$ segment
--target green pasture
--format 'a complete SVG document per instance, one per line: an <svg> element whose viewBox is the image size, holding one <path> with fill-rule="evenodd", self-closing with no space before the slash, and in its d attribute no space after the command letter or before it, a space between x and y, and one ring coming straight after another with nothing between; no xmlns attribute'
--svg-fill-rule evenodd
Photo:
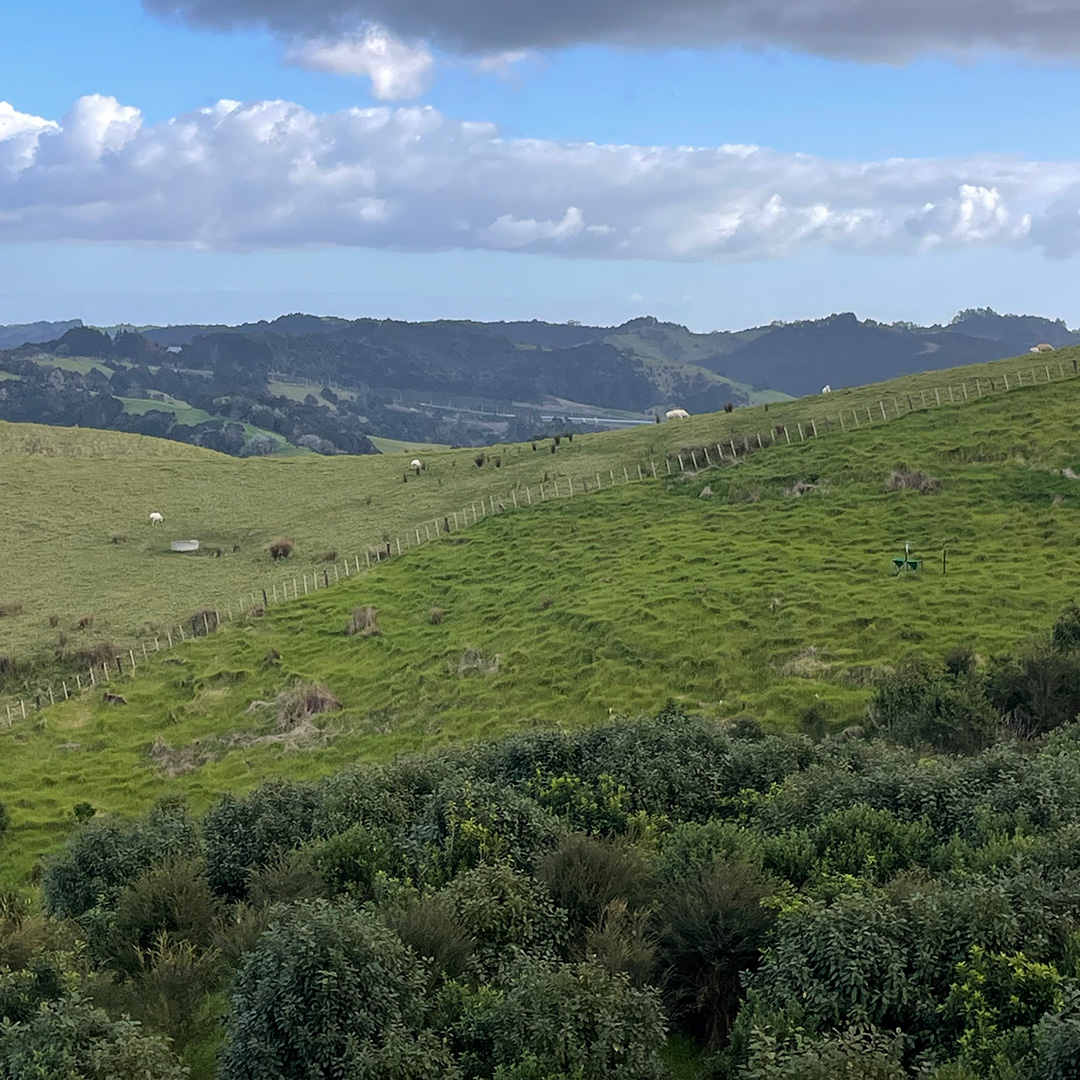
<svg viewBox="0 0 1080 1080"><path fill-rule="evenodd" d="M552 440L491 448L422 451L425 470L415 477L402 454L329 458L306 454L288 460L236 459L165 441L105 432L0 423L0 479L5 514L0 517L0 602L21 602L23 615L0 619L0 655L12 656L24 670L0 690L32 689L64 632L73 646L71 627L83 615L95 615L92 637L130 646L151 627L181 618L202 605L226 606L233 598L272 588L277 576L264 547L282 535L296 542L288 576L320 568L328 552L355 558L369 548L410 535L457 513L461 521L475 503L537 493L541 482L595 486L621 477L667 473L666 457L686 448L682 464L693 469L694 448L726 440L779 441L774 460L787 461L788 443L811 437L814 425L831 447L903 411L909 403L944 401L923 416L933 430L944 430L954 414L978 407L980 392L990 411L1009 407L1002 393L1005 378L1045 378L1046 361L1023 357L993 364L906 377L893 382L816 397L563 440L552 454ZM222 549L222 557L173 555L169 540L198 538L205 550ZM1054 403L1075 398L1077 384L1066 380L1048 391L1033 386L1031 396ZM1059 350L1052 359L1067 374L1077 350ZM147 518L153 509L164 514L164 526L151 527ZM994 429L982 441L996 442L1006 434Z"/></svg>
<svg viewBox="0 0 1080 1080"><path fill-rule="evenodd" d="M618 713L653 711L671 696L715 718L752 715L772 726L792 726L812 708L834 729L862 721L874 674L911 656L966 645L985 659L1048 627L1069 599L1080 599L1080 484L1062 470L1080 471L1080 381L1019 391L769 450L695 475L617 484L595 493L505 511L314 595L278 605L150 660L133 680L115 685L128 704L105 704L99 691L16 722L5 734L2 800L13 810L10 873L20 875L71 826L71 806L84 800L109 811L135 812L168 790L182 791L199 807L221 791L248 788L269 775L315 776L357 758L380 758L439 742L541 726L588 724ZM353 551L380 535L363 518L411 502L416 521L454 490L459 505L495 484L537 479L554 456L525 446L507 452L497 478L459 451L433 455L427 474L403 484L398 461L235 462L212 455L157 461L158 495L202 523L220 517L219 543L237 537L242 551L217 559L166 555L157 531L138 521L126 544L94 543L98 590L83 606L106 612L107 582L120 591L127 566L140 566L145 596L170 593L187 573L192 587L173 609L180 615L231 592L213 586L243 576L280 585L327 565L312 560L336 515L357 527ZM344 706L299 743L279 737L271 711L250 705L273 697L293 680L323 682ZM675 424L578 440L557 462L600 466L612 446L652 450L659 461ZM241 522L259 507L268 498L298 540L296 555L271 571L258 545L271 531ZM936 480L932 493L887 489L886 479L898 466ZM367 604L377 608L380 635L345 636L350 612ZM892 560L906 544L925 562L918 573L894 574ZM119 482L148 483L146 464L116 458ZM61 595L78 584L60 566L39 585ZM80 486L103 524L111 495ZM106 629L132 622L132 589ZM33 612L1 623L35 625ZM269 477L288 477L274 497ZM79 506L63 522L76 529Z"/></svg>

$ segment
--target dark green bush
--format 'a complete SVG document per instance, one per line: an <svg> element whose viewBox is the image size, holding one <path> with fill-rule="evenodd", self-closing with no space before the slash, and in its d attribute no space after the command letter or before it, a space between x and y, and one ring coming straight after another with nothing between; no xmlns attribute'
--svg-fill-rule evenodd
<svg viewBox="0 0 1080 1080"><path fill-rule="evenodd" d="M303 902L281 908L272 924L246 956L235 980L220 1073L223 1080L290 1080L294 1077L363 1076L382 1050L396 1046L388 1037L397 1029L418 1033L422 1017L423 973L412 955L396 936L370 914L317 901ZM430 1075L440 1075L438 1061L429 1062Z"/></svg>
<svg viewBox="0 0 1080 1080"><path fill-rule="evenodd" d="M666 966L668 988L677 1009L686 1015L689 1024L710 1047L718 1047L726 1036L739 1006L741 994L740 974L755 970L777 914L767 903L777 884L754 865L716 857L708 868L693 878L670 885L661 910L660 961Z"/></svg>
<svg viewBox="0 0 1080 1080"><path fill-rule="evenodd" d="M998 712L1015 732L1024 737L1037 736L1076 720L1080 712L1080 650L1059 648L1053 643L1038 640L1028 645L1016 656L994 659L987 676L990 697Z"/></svg>
<svg viewBox="0 0 1080 1080"><path fill-rule="evenodd" d="M925 747L952 753L976 753L991 744L995 736L999 715L984 692L981 681L973 676L954 676L925 662L915 661L878 682L871 708L871 715L877 730L891 740L912 747Z"/></svg>

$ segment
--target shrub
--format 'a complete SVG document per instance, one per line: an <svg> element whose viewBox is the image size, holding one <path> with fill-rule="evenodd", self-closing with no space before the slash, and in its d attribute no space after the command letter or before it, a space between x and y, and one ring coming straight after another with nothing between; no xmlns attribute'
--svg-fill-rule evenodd
<svg viewBox="0 0 1080 1080"><path fill-rule="evenodd" d="M1073 602L1065 609L1056 621L1052 630L1052 643L1055 648L1062 651L1067 651L1080 648L1080 606Z"/></svg>
<svg viewBox="0 0 1080 1080"><path fill-rule="evenodd" d="M317 790L314 785L270 780L243 798L227 793L208 811L203 820L208 878L212 889L220 895L237 899L246 895L251 873L272 863L283 852L298 847L312 837L314 816L319 802Z"/></svg>
<svg viewBox="0 0 1080 1080"><path fill-rule="evenodd" d="M381 636L382 631L377 622L377 610L372 604L361 607L355 608L345 630L346 636L353 636L359 634L364 637Z"/></svg>
<svg viewBox="0 0 1080 1080"><path fill-rule="evenodd" d="M273 561L276 561L288 558L291 554L295 545L292 540L288 538L280 538L267 545L267 550Z"/></svg>
<svg viewBox="0 0 1080 1080"><path fill-rule="evenodd" d="M586 933L581 950L585 958L594 962L610 974L623 973L633 986L643 986L648 983L656 965L657 938L652 925L652 911L645 909L631 910L625 900L614 900L603 911L597 925Z"/></svg>
<svg viewBox="0 0 1080 1080"><path fill-rule="evenodd" d="M94 618L94 614L88 614L78 619L75 629L84 630L91 628L93 626Z"/></svg>
<svg viewBox="0 0 1080 1080"><path fill-rule="evenodd" d="M182 800L163 800L142 818L132 821L109 817L95 817L70 837L62 851L46 862L42 878L45 907L50 914L61 918L78 917L97 905L112 907L123 890L149 869L177 859L193 858L198 852L197 833Z"/></svg>
<svg viewBox="0 0 1080 1080"><path fill-rule="evenodd" d="M906 1080L909 1074L903 1066L904 1038L900 1032L880 1032L872 1026L862 1028L849 1028L816 1040L796 1036L789 1045L778 1045L776 1040L761 1030L751 1036L749 1060L746 1069L739 1075L746 1080Z"/></svg>
<svg viewBox="0 0 1080 1080"><path fill-rule="evenodd" d="M880 732L895 741L911 747L927 746L939 750L956 753L980 752L994 740L999 717L983 690L981 682L972 676L954 677L924 661L913 661L879 681L870 708L871 719Z"/></svg>
<svg viewBox="0 0 1080 1080"><path fill-rule="evenodd" d="M23 614L23 606L22 602L16 601L8 601L4 602L0 602L0 617L13 617Z"/></svg>
<svg viewBox="0 0 1080 1080"><path fill-rule="evenodd" d="M100 667L104 664L112 664L119 653L119 648L110 642L99 642L93 645L84 647L75 652L74 659L83 666Z"/></svg>
<svg viewBox="0 0 1080 1080"><path fill-rule="evenodd" d="M172 1054L164 1038L144 1033L139 1023L126 1019L114 1021L103 1010L93 1007L88 1000L73 996L45 1003L23 1022L0 1026L0 1074L7 1080L38 1080L42 1078L78 1078L84 1080L182 1080L189 1075Z"/></svg>
<svg viewBox="0 0 1080 1080"><path fill-rule="evenodd" d="M565 838L557 847L541 856L537 862L537 877L546 884L557 904L568 912L571 926L578 934L598 925L602 916L614 900L621 900L634 907L646 901L649 890L649 875L636 849L623 844L577 834Z"/></svg>
<svg viewBox="0 0 1080 1080"><path fill-rule="evenodd" d="M768 934L776 918L774 911L763 903L774 893L775 882L750 863L717 858L700 875L673 884L661 911L660 955L669 972L669 990L677 1006L685 1010L691 1023L710 1047L718 1047L728 1033L740 1002L740 973L756 970Z"/></svg>
<svg viewBox="0 0 1080 1080"><path fill-rule="evenodd" d="M439 625L443 621L444 615L443 609L436 607L431 607L429 613L429 619L432 625Z"/></svg>
<svg viewBox="0 0 1080 1080"><path fill-rule="evenodd" d="M1042 734L1075 720L1080 713L1080 650L1065 651L1046 641L1036 641L1025 647L1019 656L994 659L987 674L988 694L995 708L1017 734L1028 737Z"/></svg>
<svg viewBox="0 0 1080 1080"><path fill-rule="evenodd" d="M666 1039L666 1023L656 991L633 988L624 975L611 975L595 964L584 963L571 966L525 965L505 993L495 998L478 996L473 1009L467 1011L463 1026L478 1034L464 1063L469 1076L492 1076L492 1066L497 1080L611 1080L653 1080L666 1074L660 1055Z"/></svg>
<svg viewBox="0 0 1080 1080"><path fill-rule="evenodd" d="M567 948L568 934L566 913L555 905L549 890L541 883L505 864L481 866L461 873L442 892L465 932L476 942L476 960L482 971L490 977L506 959L524 953L536 958L554 960L564 957Z"/></svg>
<svg viewBox="0 0 1080 1080"><path fill-rule="evenodd" d="M270 1077L384 1075L383 1069L368 1069L394 1029L417 1030L424 975L403 943L370 914L315 901L284 907L244 960L235 980L220 1073L232 1080L265 1080ZM440 1061L431 1061L429 1076L441 1075Z"/></svg>
<svg viewBox="0 0 1080 1080"><path fill-rule="evenodd" d="M445 979L457 979L465 974L476 947L475 940L465 927L446 895L425 895L409 891L401 894L380 908L380 912L385 922L414 953L430 965L432 985Z"/></svg>
<svg viewBox="0 0 1080 1080"><path fill-rule="evenodd" d="M330 563L336 562L339 553L335 550L327 550L318 555L315 561Z"/></svg>
<svg viewBox="0 0 1080 1080"><path fill-rule="evenodd" d="M202 859L179 859L151 868L124 889L117 900L105 949L107 962L118 971L131 975L143 967L143 955L160 943L161 936L165 934L169 942L184 942L194 947L205 950L213 944L215 924L222 912L221 902L210 890Z"/></svg>

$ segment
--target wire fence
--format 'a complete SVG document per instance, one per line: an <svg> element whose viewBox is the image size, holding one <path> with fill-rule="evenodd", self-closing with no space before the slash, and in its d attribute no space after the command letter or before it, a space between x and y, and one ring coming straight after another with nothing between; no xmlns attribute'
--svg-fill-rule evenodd
<svg viewBox="0 0 1080 1080"><path fill-rule="evenodd" d="M572 477L556 477L524 488L516 487L502 496L490 495L415 525L378 545L335 561L319 570L278 576L257 591L238 594L202 608L184 620L160 624L159 633L126 647L102 652L69 678L41 685L33 694L0 700L0 726L28 720L54 704L99 688L115 698L114 685L132 678L161 651L172 650L195 638L207 636L227 623L260 615L272 606L301 599L362 574L387 561L395 560L417 547L473 526L487 517L577 495L594 493L619 485L697 473L703 469L729 464L766 448L798 444L830 434L881 425L908 415L1034 386L1078 378L1077 360L1035 363L1030 370L964 379L939 387L880 398L878 403L838 408L835 416L823 415L738 434L727 431L715 441L667 451L664 459L643 458L629 465Z"/></svg>

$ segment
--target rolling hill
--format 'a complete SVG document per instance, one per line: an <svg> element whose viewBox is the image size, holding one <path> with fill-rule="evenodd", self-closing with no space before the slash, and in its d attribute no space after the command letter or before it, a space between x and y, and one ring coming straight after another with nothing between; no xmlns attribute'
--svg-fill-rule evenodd
<svg viewBox="0 0 1080 1080"><path fill-rule="evenodd" d="M332 544L341 558L496 496L506 510L418 547L367 573L239 620L142 664L135 680L115 684L127 703L109 704L98 691L19 720L5 733L5 800L18 807L8 862L16 876L68 831L75 801L131 813L171 789L204 806L218 791L243 789L270 775L315 776L356 758L380 759L420 746L538 726L590 724L613 713L652 711L670 696L710 717L754 716L768 725L790 727L810 715L834 729L861 720L874 675L912 655L966 645L982 657L1008 650L1049 623L1074 594L1073 571L1080 546L1080 378L1018 387L1035 369L1026 358L794 402L575 440L556 447L507 446L479 467L472 451L432 451L420 477L406 472L403 457L241 462L210 454L154 462L6 454L0 463L17 512L4 520L5 585L24 588L22 615L0 620L7 648L56 638L46 616L63 603L62 628L92 603L108 635L141 629L144 644L171 619L246 596L272 582L292 595L295 579L332 566L314 560ZM342 704L301 734L279 730L253 702L272 700L297 681L327 685ZM224 557L186 559L164 551L178 524L215 529ZM763 431L765 449L695 469L687 462L724 437L753 447ZM286 528L294 533L295 554L272 574L261 544ZM150 496L174 499L165 533L142 525ZM592 487L589 496L536 500L538 485L555 481ZM353 610L373 606L379 634L345 634ZM908 543L925 562L918 573L894 575L891 561ZM871 420L925 394L944 402L882 423ZM106 531L123 511L133 520L128 542L109 545ZM91 523L85 548L72 553L71 534L81 519ZM32 523L40 530L38 547L18 544ZM820 435L788 444L799 425ZM7 427L1 446L23 437ZM1062 374L1075 355L1060 356Z"/></svg>

